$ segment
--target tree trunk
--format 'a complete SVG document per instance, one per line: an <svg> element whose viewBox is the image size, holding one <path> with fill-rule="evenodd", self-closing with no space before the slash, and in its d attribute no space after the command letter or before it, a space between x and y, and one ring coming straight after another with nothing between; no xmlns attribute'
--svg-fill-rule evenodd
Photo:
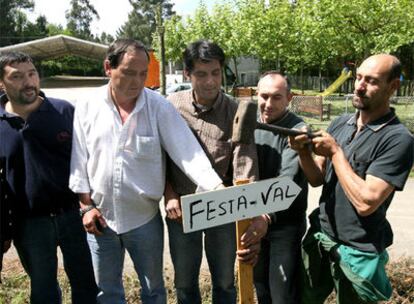
<svg viewBox="0 0 414 304"><path fill-rule="evenodd" d="M239 83L238 70L237 63L237 59L234 55L232 58L234 64L235 72L235 76L236 78L235 83L237 84Z"/></svg>
<svg viewBox="0 0 414 304"><path fill-rule="evenodd" d="M304 82L303 67L303 60L301 63L300 78L301 76L301 91L303 95L304 93Z"/></svg>
<svg viewBox="0 0 414 304"><path fill-rule="evenodd" d="M322 92L323 91L322 86L322 70L321 65L320 63L318 71L319 81L319 92Z"/></svg>

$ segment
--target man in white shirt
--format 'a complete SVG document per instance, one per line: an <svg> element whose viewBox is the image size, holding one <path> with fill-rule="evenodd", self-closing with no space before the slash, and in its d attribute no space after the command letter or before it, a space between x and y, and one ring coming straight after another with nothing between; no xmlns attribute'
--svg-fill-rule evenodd
<svg viewBox="0 0 414 304"><path fill-rule="evenodd" d="M109 84L101 88L89 99L77 104L75 112L70 183L70 188L79 195L84 227L88 234L88 240L92 255L96 280L101 291L98 296L99 303L126 303L122 281L122 272L125 250L129 252L142 286L141 297L143 303L166 303L166 296L162 274L163 240L163 226L158 204L163 194L165 183L165 153L169 156L192 181L197 184L199 189L211 190L221 185L221 180L212 168L208 159L192 133L175 108L160 95L144 87L148 69L149 56L144 46L139 42L129 39L121 39L114 42L109 48L104 64L105 73L110 79Z"/></svg>

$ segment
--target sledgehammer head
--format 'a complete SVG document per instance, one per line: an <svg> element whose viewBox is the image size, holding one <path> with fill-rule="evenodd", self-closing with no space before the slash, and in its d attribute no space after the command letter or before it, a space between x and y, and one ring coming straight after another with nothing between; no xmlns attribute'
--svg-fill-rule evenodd
<svg viewBox="0 0 414 304"><path fill-rule="evenodd" d="M254 139L254 130L256 129L257 119L257 108L258 108L257 104L251 101L240 101L234 120L233 125L232 141L238 143L242 143L247 144L251 143Z"/></svg>

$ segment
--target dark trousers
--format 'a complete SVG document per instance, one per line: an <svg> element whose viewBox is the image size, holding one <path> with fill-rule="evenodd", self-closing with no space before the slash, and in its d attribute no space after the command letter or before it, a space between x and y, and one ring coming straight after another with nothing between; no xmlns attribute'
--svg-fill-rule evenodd
<svg viewBox="0 0 414 304"><path fill-rule="evenodd" d="M174 266L175 274L174 280L177 297L177 303L182 304L193 304L202 303L199 287L199 275L203 252L203 239L204 241L204 248L211 275L212 287L212 298L211 303L216 304L236 304L236 291L234 283L234 270L236 250L236 235L234 223L217 226L201 231L197 231L186 234L183 233L182 225L178 222L167 219L169 238L169 243L172 261Z"/></svg>
<svg viewBox="0 0 414 304"><path fill-rule="evenodd" d="M266 304L271 303L276 304L291 304L300 303L300 288L299 281L301 257L301 240L304 234L306 227L306 220L297 224L281 224L271 228L266 236L262 241L262 248L259 256L259 260L254 269L254 281L258 300L260 304Z"/></svg>
<svg viewBox="0 0 414 304"><path fill-rule="evenodd" d="M72 304L89 303L96 303L96 298L98 291L94 278L91 257L86 238L86 233L83 228L80 216L77 210L73 210L53 216L40 216L28 218L20 221L16 226L16 234L14 239L14 243L23 266L30 278L31 284L31 304L56 304L61 303L61 291L57 279L58 260L57 259L57 247L59 246L63 256L64 268L69 279L72 295Z"/></svg>

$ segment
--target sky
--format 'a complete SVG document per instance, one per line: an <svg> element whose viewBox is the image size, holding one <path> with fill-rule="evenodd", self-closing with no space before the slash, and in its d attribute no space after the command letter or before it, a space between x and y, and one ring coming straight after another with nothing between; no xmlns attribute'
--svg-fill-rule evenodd
<svg viewBox="0 0 414 304"><path fill-rule="evenodd" d="M125 23L132 8L128 0L90 0L90 2L95 8L100 16L100 20L94 20L91 26L91 30L93 34L99 34L105 31L106 32L114 36L118 28ZM45 15L49 23L60 24L64 26L66 25L65 13L70 7L70 0L56 0L52 1L48 0L34 0L35 6L34 12L29 12L28 16L31 21L33 21L41 14ZM175 3L174 9L178 15L191 15L199 4L199 0L174 0L170 2ZM204 0L204 3L210 8L216 3L223 2L219 0Z"/></svg>

